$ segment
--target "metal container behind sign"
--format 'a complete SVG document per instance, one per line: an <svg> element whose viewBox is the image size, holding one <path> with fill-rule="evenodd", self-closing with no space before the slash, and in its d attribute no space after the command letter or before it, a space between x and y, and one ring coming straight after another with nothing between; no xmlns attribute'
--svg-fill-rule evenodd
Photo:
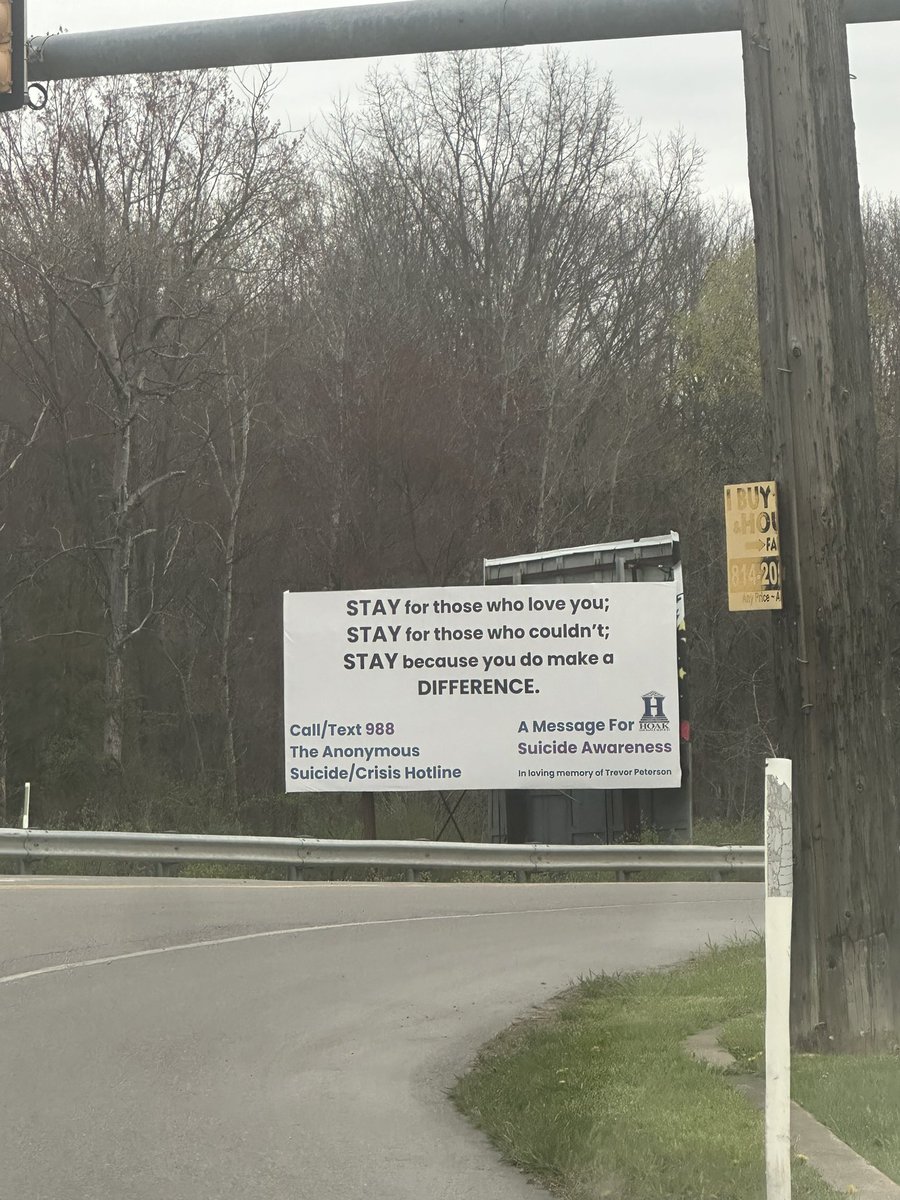
<svg viewBox="0 0 900 1200"><path fill-rule="evenodd" d="M673 628L679 655L682 784L680 788L636 789L506 790L491 793L490 810L491 838L493 842L567 844L582 844L638 841L652 830L664 841L689 842L692 837L692 809L690 731L687 702L684 626L684 597L678 533L673 532L661 537L549 551L537 554L484 560L484 584L542 584L588 582L654 582L673 579L678 585L678 612Z"/></svg>

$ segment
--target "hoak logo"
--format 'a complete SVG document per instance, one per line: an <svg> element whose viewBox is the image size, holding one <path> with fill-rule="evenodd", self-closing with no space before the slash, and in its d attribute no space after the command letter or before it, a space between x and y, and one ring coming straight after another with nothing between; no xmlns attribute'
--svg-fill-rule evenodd
<svg viewBox="0 0 900 1200"><path fill-rule="evenodd" d="M663 704L665 697L654 691L650 691L642 696L644 707L644 711L639 723L640 731L645 732L669 731L669 721L664 712Z"/></svg>

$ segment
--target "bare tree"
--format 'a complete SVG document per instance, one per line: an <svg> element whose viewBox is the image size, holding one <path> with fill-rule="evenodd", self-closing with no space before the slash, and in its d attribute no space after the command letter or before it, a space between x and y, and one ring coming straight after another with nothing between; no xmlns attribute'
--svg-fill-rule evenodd
<svg viewBox="0 0 900 1200"><path fill-rule="evenodd" d="M664 338L666 323L684 302L673 247L683 253L686 232L703 223L693 194L696 153L677 139L660 148L654 167L643 166L637 156L640 132L619 116L610 83L558 56L547 56L536 77L518 52L425 57L415 77L373 75L367 107L358 116L340 109L323 146L332 173L340 182L342 203L357 206L365 263L391 262L389 273L445 350L444 403L457 406L459 426L466 431L469 489L480 498L476 522L483 540L499 534L538 544L561 534L572 511L570 483L583 477L589 454L595 482L597 458L611 459L610 492L616 491L617 461L609 449L610 411L626 396L634 397L634 373Z"/></svg>
<svg viewBox="0 0 900 1200"><path fill-rule="evenodd" d="M17 427L15 406L6 399L0 408L0 497L15 483L17 470L30 450L37 442L46 413L46 407L41 408L36 417L26 416L26 428ZM5 658L5 609L17 586L11 579L6 584L0 576L0 827L7 822L8 770L8 737L6 705L4 695L6 681ZM7 521L0 519L0 546L2 548ZM8 571L14 556L5 551L3 562ZM1 505L0 514L8 510L8 505ZM0 359L4 340L0 337ZM8 397L10 391L4 390L3 396Z"/></svg>
<svg viewBox="0 0 900 1200"><path fill-rule="evenodd" d="M270 201L283 189L290 149L266 114L267 80L254 92L238 93L222 73L73 84L56 90L46 121L20 127L21 138L5 141L6 165L17 181L13 234L5 248L7 260L40 282L43 304L37 320L60 331L47 348L29 355L34 376L57 383L73 371L80 375L90 413L80 415L103 450L102 512L95 516L91 539L105 627L103 759L120 768L123 762L127 692L126 648L158 616L179 545L180 522L163 519L160 497L185 471L172 431L179 401L193 394L208 373L215 340L253 300L256 286L249 244L265 229ZM21 339L34 349L40 339L33 327ZM59 421L66 425L63 396L55 396ZM140 539L150 539L151 549L138 554Z"/></svg>

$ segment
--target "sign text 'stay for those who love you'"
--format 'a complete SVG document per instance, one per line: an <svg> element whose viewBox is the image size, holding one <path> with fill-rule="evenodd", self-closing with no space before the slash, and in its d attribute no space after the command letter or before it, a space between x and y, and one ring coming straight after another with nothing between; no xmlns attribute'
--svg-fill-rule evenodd
<svg viewBox="0 0 900 1200"><path fill-rule="evenodd" d="M593 787L675 787L680 781L678 736L675 586L667 582L409 589L360 592L286 593L284 598L285 768L287 791L411 790L520 788L546 785Z"/></svg>

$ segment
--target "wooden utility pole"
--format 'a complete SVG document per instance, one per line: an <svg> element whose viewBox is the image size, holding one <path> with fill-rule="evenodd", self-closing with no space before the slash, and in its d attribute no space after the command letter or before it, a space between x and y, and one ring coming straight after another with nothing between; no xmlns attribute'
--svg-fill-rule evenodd
<svg viewBox="0 0 900 1200"><path fill-rule="evenodd" d="M896 1044L900 1036L900 865L896 750L887 712L886 619L879 581L875 420L859 195L845 23L840 0L743 0L743 45L751 192L755 220L763 387L770 429L774 476L780 484L785 609L773 617L779 752L793 760L795 873L792 1002L793 1045L850 1052Z"/></svg>

